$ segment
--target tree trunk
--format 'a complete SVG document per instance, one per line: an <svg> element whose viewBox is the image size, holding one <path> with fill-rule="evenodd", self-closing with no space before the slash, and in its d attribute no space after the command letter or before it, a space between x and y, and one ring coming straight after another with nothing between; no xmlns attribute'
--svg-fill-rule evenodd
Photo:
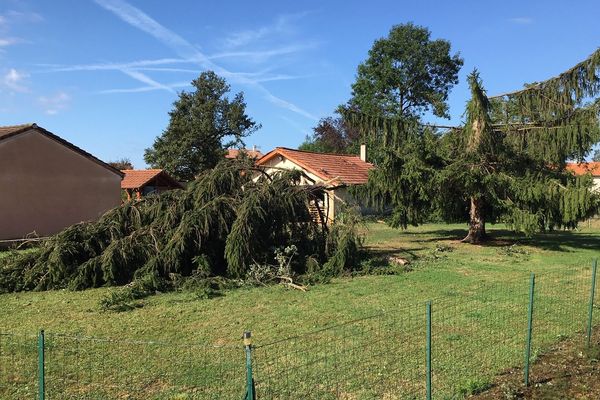
<svg viewBox="0 0 600 400"><path fill-rule="evenodd" d="M461 242L476 244L480 243L486 239L485 225L485 221L483 207L483 199L471 197L470 217L469 226L469 230L468 235Z"/></svg>

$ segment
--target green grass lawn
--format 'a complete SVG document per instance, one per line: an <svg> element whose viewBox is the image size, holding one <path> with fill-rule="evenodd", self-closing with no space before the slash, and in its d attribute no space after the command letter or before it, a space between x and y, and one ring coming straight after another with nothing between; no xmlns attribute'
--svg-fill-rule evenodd
<svg viewBox="0 0 600 400"><path fill-rule="evenodd" d="M432 299L433 386L438 399L483 388L496 372L522 363L526 323L529 272L538 273L534 333L534 356L549 344L584 328L589 290L591 259L600 256L600 230L594 229L538 235L530 239L507 232L500 227L490 227L495 239L487 246L466 245L457 240L467 233L462 225L428 225L399 232L377 222L369 224L366 244L374 254L411 259L413 271L399 274L339 278L328 284L316 285L306 293L279 286L235 289L218 298L200 300L192 293L164 293L145 299L143 308L121 313L101 312L97 302L111 289L98 289L81 292L59 291L0 295L0 335L0 357L0 399L22 399L35 392L36 360L35 334L41 327L47 331L48 392L54 398L154 398L158 399L241 398L244 390L244 358L240 337L245 329L253 332L257 390L266 398L346 398L422 398L424 391L425 359L425 301Z"/></svg>

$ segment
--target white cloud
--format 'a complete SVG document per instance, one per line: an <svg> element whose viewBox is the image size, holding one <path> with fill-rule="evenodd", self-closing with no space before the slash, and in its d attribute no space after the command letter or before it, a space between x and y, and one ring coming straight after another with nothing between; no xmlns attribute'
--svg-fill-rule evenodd
<svg viewBox="0 0 600 400"><path fill-rule="evenodd" d="M239 47L260 39L270 33L269 29L265 27L255 30L250 30L233 33L229 37L225 39L225 43L227 47Z"/></svg>
<svg viewBox="0 0 600 400"><path fill-rule="evenodd" d="M2 16L5 21L24 22L28 22L35 23L43 21L44 19L40 14L33 12L23 12L14 10L10 10L5 12Z"/></svg>
<svg viewBox="0 0 600 400"><path fill-rule="evenodd" d="M51 64L36 64L41 67L50 67L46 70L38 71L38 73L83 71L95 71L110 70L119 71L148 86L133 88L125 88L107 89L97 92L102 94L121 93L136 93L160 90L165 90L173 93L174 89L183 88L191 86L190 82L180 82L169 84L162 84L140 72L142 71L187 73L198 75L202 70L198 68L186 68L164 67L161 65L166 65L182 63L193 63L195 62L183 59L174 59L164 58L153 60L144 60L122 63L83 64L70 66ZM256 82L264 82L299 79L305 78L309 75L270 74L271 68L256 72L239 72L233 73L237 76L250 79Z"/></svg>
<svg viewBox="0 0 600 400"><path fill-rule="evenodd" d="M46 114L50 115L54 115L64 110L69 106L71 99L70 95L63 91L59 91L53 95L49 96L39 96L38 101L41 106Z"/></svg>
<svg viewBox="0 0 600 400"><path fill-rule="evenodd" d="M28 92L29 90L27 86L25 85L24 81L29 75L23 72L20 72L13 68L12 68L7 71L7 73L3 76L2 81L3 85L11 90L18 92Z"/></svg>
<svg viewBox="0 0 600 400"><path fill-rule="evenodd" d="M286 100L280 98L272 94L269 90L256 80L228 70L215 63L198 49L180 36L163 26L139 9L122 0L95 0L97 4L116 15L119 18L134 27L152 36L159 41L170 48L181 58L192 61L204 68L212 70L216 73L226 78L251 87L262 93L267 100L278 106L299 114L312 120L318 120L315 116Z"/></svg>
<svg viewBox="0 0 600 400"><path fill-rule="evenodd" d="M19 38L13 37L4 37L0 38L0 47L5 47L13 45L18 43L23 42L23 40Z"/></svg>
<svg viewBox="0 0 600 400"><path fill-rule="evenodd" d="M67 66L63 65L49 64L36 64L41 67L47 67L50 69L46 72L58 72L81 71L113 70L125 70L138 69L142 67L158 65L164 65L184 63L193 63L193 61L179 58L161 58L163 59L147 60L143 60L121 63L107 63L85 64Z"/></svg>
<svg viewBox="0 0 600 400"><path fill-rule="evenodd" d="M127 93L139 93L160 90L167 90L172 92L176 89L181 89L191 87L191 83L187 81L185 82L180 82L168 84L150 84L146 86L131 88L124 88L108 89L102 90L96 93L104 94ZM260 82L264 82L288 80L301 79L307 76L303 76L285 75L281 74L279 75L264 75L264 76L255 78L255 81ZM154 68L151 70L162 70L159 68ZM189 71L196 73L198 71L192 70ZM248 74L249 76L254 74Z"/></svg>
<svg viewBox="0 0 600 400"><path fill-rule="evenodd" d="M164 90L160 87L152 86L144 86L135 88L112 89L108 89L99 91L98 93L103 94L126 93L137 93L154 91L159 90ZM188 87L191 86L190 82L180 82L165 85L163 85L167 87L171 90Z"/></svg>
<svg viewBox="0 0 600 400"><path fill-rule="evenodd" d="M513 17L515 18L511 18L507 21L511 22L515 24L524 25L528 25L533 23L534 22L533 18L529 17Z"/></svg>
<svg viewBox="0 0 600 400"><path fill-rule="evenodd" d="M296 53L316 47L317 43L306 43L302 44L298 44L265 50L248 50L224 52L218 53L208 56L208 58L212 60L230 58L235 58L246 61L250 61L258 63L263 62L273 57L283 55Z"/></svg>
<svg viewBox="0 0 600 400"><path fill-rule="evenodd" d="M148 85L148 86L156 89L165 90L169 92L174 93L173 89L154 80L149 77L141 72L132 70L123 69L121 72L139 81Z"/></svg>
<svg viewBox="0 0 600 400"><path fill-rule="evenodd" d="M0 15L0 29L3 35L0 39L0 48L10 46L19 43L23 43L28 42L21 38L8 36L10 33L12 25L26 23L34 23L42 21L43 17L37 13L16 11L17 10L8 10Z"/></svg>
<svg viewBox="0 0 600 400"><path fill-rule="evenodd" d="M239 47L261 40L270 36L279 36L284 33L290 33L293 29L291 23L292 21L300 18L306 15L308 13L297 13L299 14L283 15L278 16L274 23L257 28L253 30L245 30L233 33L225 39L224 44L226 47L233 48Z"/></svg>

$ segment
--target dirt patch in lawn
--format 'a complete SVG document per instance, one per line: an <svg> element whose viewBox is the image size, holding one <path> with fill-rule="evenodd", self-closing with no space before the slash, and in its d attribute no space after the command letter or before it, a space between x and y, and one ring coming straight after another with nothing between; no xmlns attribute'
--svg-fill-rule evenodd
<svg viewBox="0 0 600 400"><path fill-rule="evenodd" d="M561 399L569 400L573 399L600 399L600 329L597 329L594 335L595 339L590 347L586 349L584 336L580 335L561 342L537 358L530 368L530 387L523 387L523 371L516 369L506 371L495 379L491 388L483 393L469 397L469 399L483 400L500 399L512 400L523 399L536 399L540 400Z"/></svg>

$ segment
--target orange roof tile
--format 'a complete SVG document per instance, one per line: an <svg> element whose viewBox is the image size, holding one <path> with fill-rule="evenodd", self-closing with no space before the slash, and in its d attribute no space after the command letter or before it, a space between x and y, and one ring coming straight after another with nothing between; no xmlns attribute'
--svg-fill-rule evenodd
<svg viewBox="0 0 600 400"><path fill-rule="evenodd" d="M121 189L137 189L142 187L161 174L173 183L173 187L174 186L182 188L182 185L169 175L161 169L148 169L144 170L121 170L125 175L121 183Z"/></svg>
<svg viewBox="0 0 600 400"><path fill-rule="evenodd" d="M589 172L596 177L600 176L600 162L589 162L585 163L567 163L566 169L572 172L576 175L583 175Z"/></svg>
<svg viewBox="0 0 600 400"><path fill-rule="evenodd" d="M17 125L9 126L0 126L0 138L6 136L7 136L21 132L35 127L37 126L33 123L30 123L26 124Z"/></svg>
<svg viewBox="0 0 600 400"><path fill-rule="evenodd" d="M257 161L257 165L262 165L276 156L280 155L288 159L309 172L332 184L352 185L353 184L363 184L367 182L368 178L368 172L375 167L370 163L362 161L359 156L324 153L319 153L297 150L281 147L277 147Z"/></svg>
<svg viewBox="0 0 600 400"><path fill-rule="evenodd" d="M240 151L244 151L250 158L254 159L258 159L262 157L263 155L260 151L256 150L248 149L227 149L227 153L224 158L231 159L235 159L239 155Z"/></svg>

